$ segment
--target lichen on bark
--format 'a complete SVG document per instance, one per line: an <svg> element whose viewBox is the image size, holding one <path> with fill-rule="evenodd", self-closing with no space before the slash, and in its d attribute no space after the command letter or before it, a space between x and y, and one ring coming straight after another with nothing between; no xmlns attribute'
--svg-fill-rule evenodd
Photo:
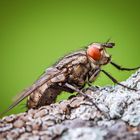
<svg viewBox="0 0 140 140"><path fill-rule="evenodd" d="M121 83L136 89L138 91L132 91L118 85L114 86L108 86L96 88L93 87L85 89L86 93L93 97L93 100L89 100L81 96L73 97L72 99L66 100L47 106L40 107L40 108L35 110L31 109L27 112L21 113L16 115L12 114L13 115L3 117L0 121L0 139L16 139L25 140L23 139L49 140L53 139L58 140L60 139L65 140L82 140L86 139L103 140L107 140L128 139L126 140L134 139L132 140L140 139L140 70L139 70L125 81ZM99 109L96 108L97 105Z"/></svg>

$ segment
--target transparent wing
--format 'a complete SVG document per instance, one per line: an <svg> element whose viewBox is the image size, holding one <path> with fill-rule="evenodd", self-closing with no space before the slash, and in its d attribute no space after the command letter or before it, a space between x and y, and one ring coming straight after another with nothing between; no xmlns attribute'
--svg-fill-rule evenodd
<svg viewBox="0 0 140 140"><path fill-rule="evenodd" d="M8 109L7 109L2 113L0 115L3 115L4 114L13 108L17 105L24 99L27 97L38 88L45 83L46 83L54 77L58 75L64 71L59 71L58 69L54 68L50 67L52 68L48 68L45 72L46 73L42 74L40 78L32 85L28 88L26 89L22 92L20 94L14 102L10 105Z"/></svg>

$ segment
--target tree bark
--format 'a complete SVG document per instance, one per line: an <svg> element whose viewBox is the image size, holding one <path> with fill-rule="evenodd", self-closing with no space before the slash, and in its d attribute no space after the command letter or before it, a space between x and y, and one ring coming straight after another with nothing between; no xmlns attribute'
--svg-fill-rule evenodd
<svg viewBox="0 0 140 140"><path fill-rule="evenodd" d="M52 140L50 139L59 140L59 139L66 140L85 140L89 139L98 140L116 140L120 139L127 140L136 140L140 139L140 70L139 70L125 81L121 83L127 86L137 89L137 91L129 90L119 85L114 86L96 87L92 87L85 89L86 94L88 94L94 98L90 100L81 96L74 97L68 100L46 106L41 107L35 110L31 109L27 112L21 113L16 115L12 115L4 117L0 120L0 139L18 139L23 140L27 139L32 140Z"/></svg>

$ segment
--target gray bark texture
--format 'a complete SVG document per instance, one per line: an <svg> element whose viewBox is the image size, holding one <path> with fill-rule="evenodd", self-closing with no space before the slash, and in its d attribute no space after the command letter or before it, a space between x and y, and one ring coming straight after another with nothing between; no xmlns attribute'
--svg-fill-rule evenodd
<svg viewBox="0 0 140 140"><path fill-rule="evenodd" d="M90 100L81 96L74 97L68 100L65 100L58 103L52 104L48 106L44 106L40 108L35 110L31 109L27 112L21 113L16 115L12 115L4 117L0 120L0 140L4 139L8 139L10 140L14 139L25 140L83 140L116 140L120 139L125 140L140 140L140 70L139 70L125 81L120 83L138 89L135 91L129 90L123 87L118 85L114 86L109 86L101 87L97 88L93 87L85 89L86 93L94 98Z"/></svg>

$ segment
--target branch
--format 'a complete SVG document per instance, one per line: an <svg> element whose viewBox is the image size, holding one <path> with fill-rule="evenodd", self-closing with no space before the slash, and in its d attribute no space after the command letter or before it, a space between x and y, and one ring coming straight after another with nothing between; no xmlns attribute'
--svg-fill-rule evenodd
<svg viewBox="0 0 140 140"><path fill-rule="evenodd" d="M59 103L52 104L49 106L44 106L36 110L32 109L25 113L22 113L15 115L6 116L0 120L0 139L21 139L19 140L26 139L49 140L53 139L57 140L62 139L69 139L73 140L82 139L96 139L94 140L101 139L109 140L126 139L140 139L140 69L135 73L130 78L123 82L123 84L137 89L137 91L132 91L120 86L121 85L100 87L98 88L92 87L85 89L86 93L93 97L92 101L85 98L81 96L74 97L71 99L63 101ZM101 112L96 107L97 105ZM96 105L95 107L94 102Z"/></svg>

